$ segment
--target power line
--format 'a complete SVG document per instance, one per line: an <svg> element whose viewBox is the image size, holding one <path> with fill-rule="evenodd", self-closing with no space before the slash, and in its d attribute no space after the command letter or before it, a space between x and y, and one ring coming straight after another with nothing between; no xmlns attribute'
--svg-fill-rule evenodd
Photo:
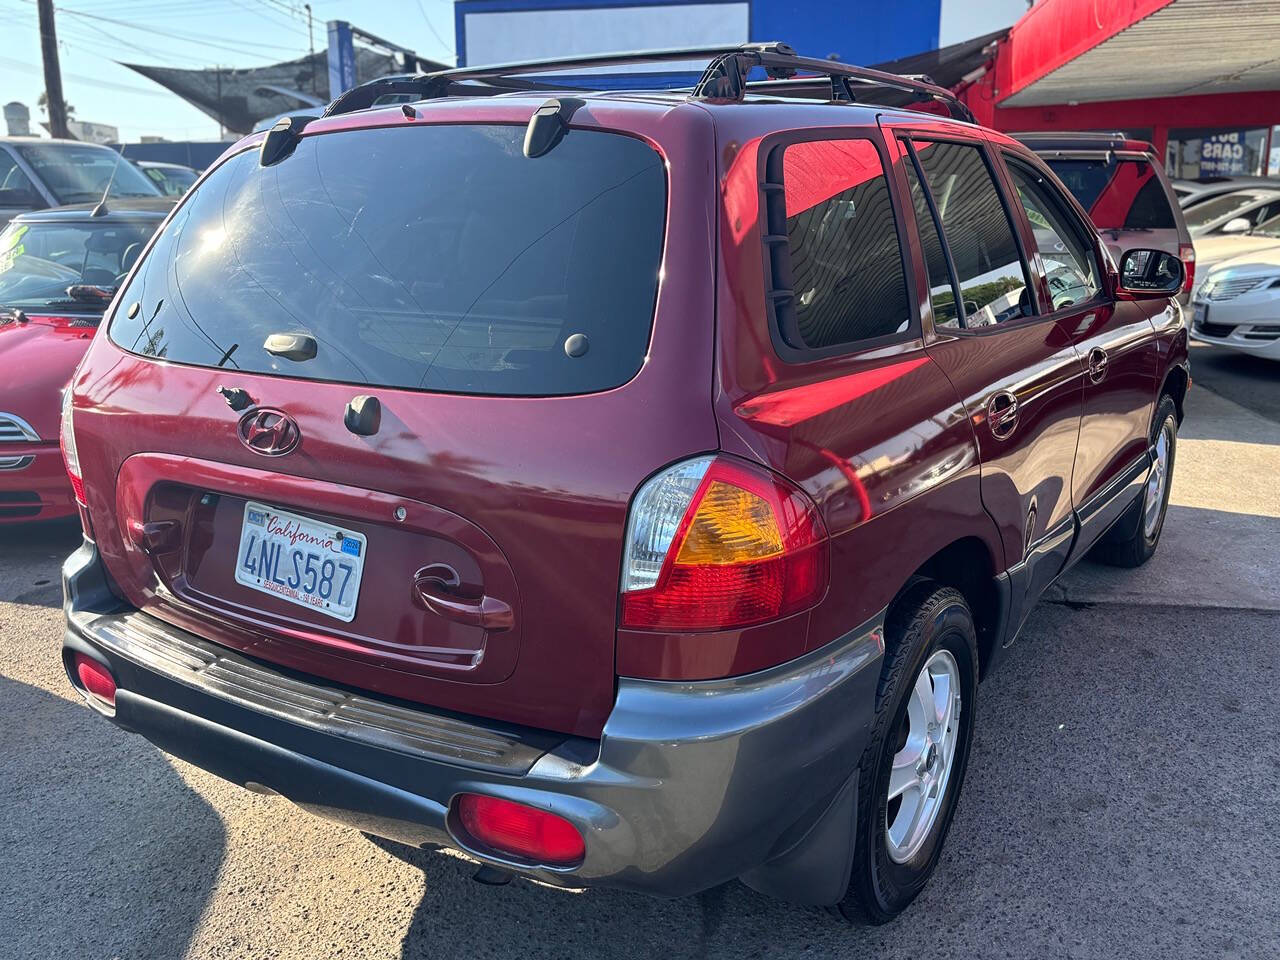
<svg viewBox="0 0 1280 960"><path fill-rule="evenodd" d="M59 12L65 15L79 19L106 23L199 46L226 51L265 60L274 60L278 57L244 51L243 46L250 46L281 51L297 55L296 48L243 40L240 46L229 45L174 31L166 31L150 25L142 25L118 19L60 7ZM110 34L99 26L99 30L117 42L127 46L137 46ZM149 55L164 59L163 55L144 50ZM38 0L22 0L34 5Z"/></svg>
<svg viewBox="0 0 1280 960"><path fill-rule="evenodd" d="M173 95L165 91L106 81L98 77L91 77L74 73L64 72L63 77L92 84L96 87L152 97L168 98ZM39 69L38 65L4 56L0 56L0 64L6 65L25 70L34 70Z"/></svg>
<svg viewBox="0 0 1280 960"><path fill-rule="evenodd" d="M452 44L445 40L432 23L427 14L421 0L415 0L421 15L428 28L442 46L452 55L456 58L456 52Z"/></svg>

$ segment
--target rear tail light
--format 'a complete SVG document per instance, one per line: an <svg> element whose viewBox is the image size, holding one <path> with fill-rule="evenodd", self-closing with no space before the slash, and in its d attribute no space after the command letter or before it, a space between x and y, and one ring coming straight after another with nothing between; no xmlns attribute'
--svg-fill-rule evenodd
<svg viewBox="0 0 1280 960"><path fill-rule="evenodd" d="M621 623L624 628L647 630L704 631L731 629L778 619L805 610L821 599L828 582L827 533L814 504L802 491L766 470L724 457L701 457L671 466L646 482L634 497L628 526L622 583Z"/></svg>
<svg viewBox="0 0 1280 960"><path fill-rule="evenodd" d="M63 393L60 429L60 444L65 466L77 501L81 506L86 505L86 501L73 428L72 395L70 386Z"/></svg>
<svg viewBox="0 0 1280 960"><path fill-rule="evenodd" d="M89 694L108 705L115 706L116 683L109 670L92 658L77 652L73 657L77 675L82 686Z"/></svg>
<svg viewBox="0 0 1280 960"><path fill-rule="evenodd" d="M554 866L568 866L580 863L585 853L585 845L581 834L569 821L559 816L534 807L495 797L473 794L460 794L456 807L459 819L467 834L475 841L498 852L536 863Z"/></svg>
<svg viewBox="0 0 1280 960"><path fill-rule="evenodd" d="M1179 245L1179 258L1184 265L1185 277L1183 288L1183 292L1189 294L1193 288L1195 276L1196 256L1194 246L1188 242Z"/></svg>

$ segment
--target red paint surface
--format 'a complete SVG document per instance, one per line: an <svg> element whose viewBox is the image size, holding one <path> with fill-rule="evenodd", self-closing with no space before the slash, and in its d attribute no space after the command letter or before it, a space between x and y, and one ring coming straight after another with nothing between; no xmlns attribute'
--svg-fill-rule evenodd
<svg viewBox="0 0 1280 960"><path fill-rule="evenodd" d="M475 397L378 388L383 424L375 437L356 437L342 426L343 407L363 388L185 366L127 354L100 335L75 385L77 439L89 504L105 564L131 604L210 639L317 676L461 712L586 736L598 735L613 704L619 575L627 506L634 490L656 467L718 446L711 396L713 290L711 273L683 266L713 263L712 127L701 108L596 102L577 111L575 125L621 127L683 162L670 164L665 274L660 285L647 362L628 384L596 395L547 398ZM249 497L305 515L323 517L366 534L370 543L357 619L346 625L232 582L237 501ZM413 574L434 562L448 562L462 574L464 590L495 597L513 606L515 627L499 634L436 619L413 601ZM303 437L294 453L269 459L248 451L236 436L239 417L216 391L222 384L246 388L258 405L288 412ZM126 520L181 519L185 544L177 556L146 556L125 537ZM525 123L544 97L431 107L441 121L469 119ZM407 121L397 108L309 125L306 135L325 128ZM219 493L217 504L202 506L192 489ZM394 520L395 506L405 506L406 521Z"/></svg>
<svg viewBox="0 0 1280 960"><path fill-rule="evenodd" d="M36 517L8 519L0 514L0 523L23 522L75 515L76 511L71 485L64 469L59 446L59 428L62 394L94 333L93 326L73 326L74 317L29 314L27 323L13 322L0 327L0 355L5 373L0 379L0 412L15 414L25 420L41 437L41 443L0 443L0 456L35 456L35 462L21 470L0 470L0 493L36 493L40 510Z"/></svg>

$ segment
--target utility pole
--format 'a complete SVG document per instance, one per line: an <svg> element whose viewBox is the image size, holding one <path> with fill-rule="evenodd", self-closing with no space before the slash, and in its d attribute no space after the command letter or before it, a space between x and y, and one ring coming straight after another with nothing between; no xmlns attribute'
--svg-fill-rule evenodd
<svg viewBox="0 0 1280 960"><path fill-rule="evenodd" d="M317 87L314 60L315 49L312 22L312 8L310 3L305 3L304 6L307 16L309 43L309 49L311 65L311 82L313 94L316 92Z"/></svg>
<svg viewBox="0 0 1280 960"><path fill-rule="evenodd" d="M52 0L37 0L38 16L42 53L49 127L52 137L66 139L71 137L67 125L66 104L63 96Z"/></svg>

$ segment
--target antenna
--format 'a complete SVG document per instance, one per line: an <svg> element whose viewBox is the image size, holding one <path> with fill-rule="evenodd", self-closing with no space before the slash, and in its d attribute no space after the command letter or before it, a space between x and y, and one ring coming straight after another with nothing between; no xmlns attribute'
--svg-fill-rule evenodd
<svg viewBox="0 0 1280 960"><path fill-rule="evenodd" d="M121 144L112 170L104 190L103 195L99 202L91 212L90 216L95 218L107 214L109 211L107 205L107 199L117 171L120 163L124 157L125 144Z"/></svg>

